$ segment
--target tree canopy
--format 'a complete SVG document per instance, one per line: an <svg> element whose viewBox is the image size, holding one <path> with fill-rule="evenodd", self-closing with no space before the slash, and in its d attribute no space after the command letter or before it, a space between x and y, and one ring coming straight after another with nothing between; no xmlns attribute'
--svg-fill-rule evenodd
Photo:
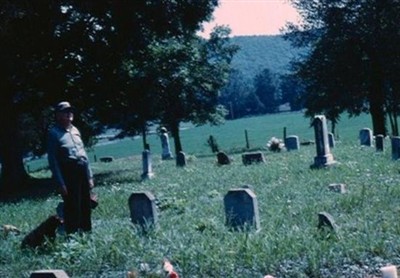
<svg viewBox="0 0 400 278"><path fill-rule="evenodd" d="M39 154L44 152L45 136L52 119L51 107L58 101L69 99L79 110L78 123L86 138L101 131L102 125L118 123L125 133L145 131L147 121L156 120L167 124L174 128L179 127L179 122L189 120L199 124L207 122L215 123L223 111L217 105L218 90L225 84L229 70L229 65L236 48L229 45L228 29L216 29L209 41L195 36L202 22L210 19L214 9L218 4L218 0L137 1L121 0L117 1L73 0L34 0L18 1L0 0L0 51L0 84L2 88L0 99L2 112L0 118L3 128L0 132L1 188L3 192L17 189L30 181L23 167L22 156L27 149L34 150ZM22 144L27 142L30 146L24 149ZM174 135L179 143L179 132Z"/></svg>
<svg viewBox="0 0 400 278"><path fill-rule="evenodd" d="M394 122L397 116L398 106L398 78L393 76L393 70L399 67L400 57L397 45L400 38L399 30L400 2L393 0L368 0L362 1L332 0L291 0L292 4L297 8L303 19L302 24L288 24L286 30L286 37L298 46L310 46L310 52L294 68L297 76L302 79L306 87L304 101L309 116L318 113L326 113L331 120L336 121L342 112L347 111L351 115L357 115L364 112L371 113L374 134L386 134L386 115ZM397 128L392 124L392 133L396 134Z"/></svg>

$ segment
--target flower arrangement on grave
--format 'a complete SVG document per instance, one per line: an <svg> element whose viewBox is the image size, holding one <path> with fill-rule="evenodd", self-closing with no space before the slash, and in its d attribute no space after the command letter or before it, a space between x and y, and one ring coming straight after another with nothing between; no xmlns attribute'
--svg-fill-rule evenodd
<svg viewBox="0 0 400 278"><path fill-rule="evenodd" d="M280 152L285 146L282 140L275 137L272 137L268 142L267 144L267 148L271 151L276 152Z"/></svg>

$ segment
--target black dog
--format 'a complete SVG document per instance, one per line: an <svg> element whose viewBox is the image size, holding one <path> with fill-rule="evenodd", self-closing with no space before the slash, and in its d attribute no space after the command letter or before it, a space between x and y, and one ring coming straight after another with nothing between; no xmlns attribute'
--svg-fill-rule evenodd
<svg viewBox="0 0 400 278"><path fill-rule="evenodd" d="M28 247L34 248L42 245L44 242L46 238L53 240L55 239L56 235L56 230L58 226L62 224L62 220L56 215L53 215L49 217L37 227L33 230L27 235L24 238L21 244L22 249L23 248Z"/></svg>

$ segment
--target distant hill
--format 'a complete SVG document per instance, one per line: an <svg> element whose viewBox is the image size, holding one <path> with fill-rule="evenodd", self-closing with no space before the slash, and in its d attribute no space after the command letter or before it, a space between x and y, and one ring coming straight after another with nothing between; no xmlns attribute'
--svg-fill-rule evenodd
<svg viewBox="0 0 400 278"><path fill-rule="evenodd" d="M240 49L235 56L232 62L232 66L236 69L240 70L246 78L253 79L255 75L262 71L263 69L268 68L272 73L279 74L287 73L289 69L289 64L292 59L299 57L301 50L298 49L291 46L290 42L283 39L282 35L273 35L269 36L242 36L232 37L231 42L239 46Z"/></svg>

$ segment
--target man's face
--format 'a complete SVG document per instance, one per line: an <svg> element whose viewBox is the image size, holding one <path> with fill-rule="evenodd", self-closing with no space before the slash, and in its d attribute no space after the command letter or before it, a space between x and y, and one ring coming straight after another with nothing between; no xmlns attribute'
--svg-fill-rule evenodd
<svg viewBox="0 0 400 278"><path fill-rule="evenodd" d="M72 123L73 119L74 116L72 111L68 110L64 111L61 111L56 113L56 118L57 122L61 124L62 126L67 127Z"/></svg>

